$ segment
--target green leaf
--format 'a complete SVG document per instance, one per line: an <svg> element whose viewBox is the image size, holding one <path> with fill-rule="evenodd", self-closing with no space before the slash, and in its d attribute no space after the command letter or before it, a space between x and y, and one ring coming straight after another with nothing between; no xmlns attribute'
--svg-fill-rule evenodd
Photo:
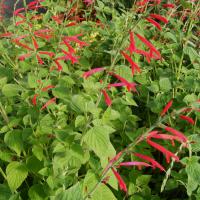
<svg viewBox="0 0 200 200"><path fill-rule="evenodd" d="M12 194L8 186L4 184L0 184L0 200L8 200Z"/></svg>
<svg viewBox="0 0 200 200"><path fill-rule="evenodd" d="M53 200L83 200L83 196L82 195L80 183L79 182L77 183L73 186L69 188L69 189L65 191L59 192L59 194L54 197Z"/></svg>
<svg viewBox="0 0 200 200"><path fill-rule="evenodd" d="M103 184L100 184L91 196L90 200L116 200L116 198L108 187L102 183ZM89 190L90 192L91 190L98 181L98 180L95 175L92 171L88 171L85 177L83 185L83 192L85 196Z"/></svg>
<svg viewBox="0 0 200 200"><path fill-rule="evenodd" d="M2 93L7 97L11 97L19 95L18 94L22 89L19 85L15 84L7 84L5 85L4 85L2 89Z"/></svg>
<svg viewBox="0 0 200 200"><path fill-rule="evenodd" d="M172 87L171 83L169 79L170 78L160 78L159 82L160 88L160 90L164 92L168 92Z"/></svg>
<svg viewBox="0 0 200 200"><path fill-rule="evenodd" d="M20 155L22 150L23 150L23 142L21 130L16 130L18 129L11 131L10 131L6 133L4 137L4 141L8 146L8 147L16 152L18 156Z"/></svg>
<svg viewBox="0 0 200 200"><path fill-rule="evenodd" d="M46 196L46 195L44 191L43 185L39 184L35 185L34 185L29 189L28 194L29 198L32 200L44 200Z"/></svg>
<svg viewBox="0 0 200 200"><path fill-rule="evenodd" d="M25 164L15 161L12 162L7 166L6 171L7 178L8 184L11 190L11 191L15 191L16 189L20 187L20 186L26 178L28 174L28 171L25 165Z"/></svg>
<svg viewBox="0 0 200 200"><path fill-rule="evenodd" d="M95 152L97 156L101 157L100 158L105 155L108 154L108 149L110 141L109 138L109 133L110 133L108 129L106 129L102 126L96 126L92 128L83 136L83 141L87 144L89 148Z"/></svg>

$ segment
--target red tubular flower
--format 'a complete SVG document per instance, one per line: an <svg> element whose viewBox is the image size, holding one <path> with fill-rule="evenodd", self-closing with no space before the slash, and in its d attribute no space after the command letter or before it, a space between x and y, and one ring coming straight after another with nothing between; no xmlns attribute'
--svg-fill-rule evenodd
<svg viewBox="0 0 200 200"><path fill-rule="evenodd" d="M188 122L193 125L195 124L195 121L191 118L187 116L183 115L180 115L180 118Z"/></svg>
<svg viewBox="0 0 200 200"><path fill-rule="evenodd" d="M23 61L27 58L31 56L31 53L28 53L26 54L21 55L17 58L21 61Z"/></svg>
<svg viewBox="0 0 200 200"><path fill-rule="evenodd" d="M148 165L150 164L143 162L134 161L130 162L123 162L118 165L121 166L137 166L140 171L142 168L142 166L149 167L151 167L151 165Z"/></svg>
<svg viewBox="0 0 200 200"><path fill-rule="evenodd" d="M153 56L150 56L149 52L144 51L144 50L137 49L136 48L135 53L145 56L148 63L152 62L151 61L151 58L153 58Z"/></svg>
<svg viewBox="0 0 200 200"><path fill-rule="evenodd" d="M131 30L129 33L130 35L130 44L127 50L129 50L130 54L131 54L135 51L136 47L135 45L134 34Z"/></svg>
<svg viewBox="0 0 200 200"><path fill-rule="evenodd" d="M48 101L42 106L41 110L43 110L48 106L51 104L55 103L56 101L56 97L53 98Z"/></svg>
<svg viewBox="0 0 200 200"><path fill-rule="evenodd" d="M71 46L67 40L63 40L64 43L67 47L69 51L69 52L74 54L75 52L74 48Z"/></svg>
<svg viewBox="0 0 200 200"><path fill-rule="evenodd" d="M63 69L61 65L58 61L57 59L55 60L54 61L57 66L58 71L62 71L62 69Z"/></svg>
<svg viewBox="0 0 200 200"><path fill-rule="evenodd" d="M85 42L78 39L79 36L82 36L82 34L77 34L79 35L69 36L64 36L63 40L65 40L69 42L73 41L74 42L78 43L80 47L87 46L88 46L90 45Z"/></svg>
<svg viewBox="0 0 200 200"><path fill-rule="evenodd" d="M134 153L135 156L140 158L146 161L151 163L152 167L155 169L156 167L160 169L161 171L165 171L164 167L162 166L156 161L152 158L148 156L138 153Z"/></svg>
<svg viewBox="0 0 200 200"><path fill-rule="evenodd" d="M150 18L147 17L146 20L152 24L154 26L161 31L162 29L159 23Z"/></svg>
<svg viewBox="0 0 200 200"><path fill-rule="evenodd" d="M133 76L135 72L135 68L139 73L141 73L141 69L140 68L131 58L131 57L128 56L125 52L121 51L121 53L127 61L131 64L132 74Z"/></svg>
<svg viewBox="0 0 200 200"><path fill-rule="evenodd" d="M42 55L47 55L52 58L52 57L56 55L52 52L44 51L39 51L38 53Z"/></svg>
<svg viewBox="0 0 200 200"><path fill-rule="evenodd" d="M20 26L18 25L22 24L26 22L26 20L20 20L21 21L17 21L15 24L15 26Z"/></svg>
<svg viewBox="0 0 200 200"><path fill-rule="evenodd" d="M144 0L137 2L136 5L141 6L147 5L146 4L150 1L148 0Z"/></svg>
<svg viewBox="0 0 200 200"><path fill-rule="evenodd" d="M10 32L5 32L7 33L0 34L0 38L5 37L10 37L14 34Z"/></svg>
<svg viewBox="0 0 200 200"><path fill-rule="evenodd" d="M175 4L163 4L162 7L165 8L174 8L175 6Z"/></svg>
<svg viewBox="0 0 200 200"><path fill-rule="evenodd" d="M164 116L169 109L172 105L173 104L173 100L170 100L166 105L162 111L160 115L160 116Z"/></svg>
<svg viewBox="0 0 200 200"><path fill-rule="evenodd" d="M108 84L107 88L110 89L112 87L117 87L126 86L126 84L122 82L118 83ZM133 82L134 83L130 83L132 86L132 90L135 92L137 92L136 87L137 84Z"/></svg>
<svg viewBox="0 0 200 200"><path fill-rule="evenodd" d="M82 74L83 78L87 79L87 78L95 73L100 72L105 70L105 68L101 67L103 68L94 68L86 72L84 72L83 76Z"/></svg>
<svg viewBox="0 0 200 200"><path fill-rule="evenodd" d="M161 58L160 52L154 47L154 45L145 38L139 34L136 34L137 37L147 46L154 52L158 55L159 58Z"/></svg>
<svg viewBox="0 0 200 200"><path fill-rule="evenodd" d="M166 25L168 22L168 20L164 17L158 14L150 14L150 17L154 18L165 23Z"/></svg>
<svg viewBox="0 0 200 200"><path fill-rule="evenodd" d="M179 137L182 142L187 142L188 140L186 136L182 133L181 132L170 127L166 126L165 129L167 131L173 134L178 137Z"/></svg>
<svg viewBox="0 0 200 200"><path fill-rule="evenodd" d="M107 106L111 106L112 102L112 101L106 91L107 90L102 89L101 92L103 93L105 101L107 105Z"/></svg>
<svg viewBox="0 0 200 200"><path fill-rule="evenodd" d="M32 41L35 49L37 50L39 47L39 46L35 38L33 37L32 36Z"/></svg>
<svg viewBox="0 0 200 200"><path fill-rule="evenodd" d="M44 62L41 57L37 54L36 57L38 61L39 64L43 65L44 63Z"/></svg>
<svg viewBox="0 0 200 200"><path fill-rule="evenodd" d="M18 41L19 40L16 39L12 40L13 42L19 46L20 46L28 50L31 50L32 52L33 49L27 45Z"/></svg>
<svg viewBox="0 0 200 200"><path fill-rule="evenodd" d="M55 88L55 86L53 85L49 85L43 88L42 89L43 92L47 91L49 89Z"/></svg>
<svg viewBox="0 0 200 200"><path fill-rule="evenodd" d="M33 98L32 99L32 103L35 107L37 104L37 98L39 95L40 94L35 94Z"/></svg>
<svg viewBox="0 0 200 200"><path fill-rule="evenodd" d="M16 15L19 13L26 10L24 9L26 8L18 8L20 9L16 9L13 14Z"/></svg>
<svg viewBox="0 0 200 200"><path fill-rule="evenodd" d="M127 192L127 188L125 183L117 171L113 168L111 168L111 169L117 180L119 184L121 190L124 190L122 191Z"/></svg>
<svg viewBox="0 0 200 200"><path fill-rule="evenodd" d="M117 74L113 73L114 72L109 72L109 74L115 77L123 83L124 83L127 88L128 91L132 90L135 91L135 86L131 83L129 82L125 79Z"/></svg>

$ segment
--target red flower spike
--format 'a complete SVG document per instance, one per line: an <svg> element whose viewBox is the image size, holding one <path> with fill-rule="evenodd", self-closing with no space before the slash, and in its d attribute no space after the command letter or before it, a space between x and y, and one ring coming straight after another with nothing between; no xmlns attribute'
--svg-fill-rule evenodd
<svg viewBox="0 0 200 200"><path fill-rule="evenodd" d="M111 106L112 102L112 101L106 91L106 89L105 91L104 89L100 91L103 93L105 101L107 105L107 106Z"/></svg>
<svg viewBox="0 0 200 200"><path fill-rule="evenodd" d="M135 72L135 68L139 73L141 73L141 69L140 68L131 58L131 57L128 56L125 52L121 51L121 53L127 61L131 64L132 74L133 76Z"/></svg>
<svg viewBox="0 0 200 200"><path fill-rule="evenodd" d="M164 116L169 109L172 105L173 104L173 100L170 100L166 105L162 111L160 115L160 116Z"/></svg>
<svg viewBox="0 0 200 200"><path fill-rule="evenodd" d="M150 14L150 17L154 18L163 22L166 24L168 23L168 20L164 17L158 14Z"/></svg>
<svg viewBox="0 0 200 200"><path fill-rule="evenodd" d="M175 4L163 4L162 7L165 8L174 8L175 6Z"/></svg>
<svg viewBox="0 0 200 200"><path fill-rule="evenodd" d="M56 97L53 98L48 101L42 106L41 110L43 110L48 106L51 104L55 103L56 101Z"/></svg>
<svg viewBox="0 0 200 200"><path fill-rule="evenodd" d="M136 157L140 157L139 158L151 163L152 166L155 170L155 167L159 168L161 171L165 171L164 167L162 166L156 161L152 158L148 156L138 153L134 153L134 154Z"/></svg>
<svg viewBox="0 0 200 200"><path fill-rule="evenodd" d="M146 20L152 24L154 26L161 31L162 29L159 23L150 18L147 17Z"/></svg>
<svg viewBox="0 0 200 200"><path fill-rule="evenodd" d="M174 129L170 127L166 126L165 129L167 131L173 134L178 137L179 137L182 142L187 142L188 140L186 136L182 133L181 132Z"/></svg>
<svg viewBox="0 0 200 200"><path fill-rule="evenodd" d="M37 104L37 98L39 95L40 94L35 94L33 98L32 99L32 103L35 107Z"/></svg>
<svg viewBox="0 0 200 200"><path fill-rule="evenodd" d="M163 153L166 157L166 160L168 164L170 161L170 157L174 158L176 162L177 161L178 163L179 159L178 156L177 156L168 150L166 149L162 146L154 142L147 138L147 143L151 146Z"/></svg>
<svg viewBox="0 0 200 200"><path fill-rule="evenodd" d="M134 37L134 33L130 31L129 33L130 35L130 44L127 50L131 51L130 52L131 55L135 50L136 49Z"/></svg>
<svg viewBox="0 0 200 200"><path fill-rule="evenodd" d="M15 26L20 26L18 25L22 24L26 22L25 20L20 20L22 21L17 21L15 24Z"/></svg>
<svg viewBox="0 0 200 200"><path fill-rule="evenodd" d="M48 89L51 89L56 87L53 85L49 85L43 88L42 89L43 92L48 91Z"/></svg>
<svg viewBox="0 0 200 200"><path fill-rule="evenodd" d="M87 79L87 78L95 73L100 72L105 70L105 68L101 67L103 68L94 68L86 72L82 75L83 77L83 78Z"/></svg>
<svg viewBox="0 0 200 200"><path fill-rule="evenodd" d="M117 180L119 184L121 190L124 190L122 191L127 192L127 188L125 183L117 171L113 168L111 168L111 169Z"/></svg>
<svg viewBox="0 0 200 200"><path fill-rule="evenodd" d="M180 115L180 118L188 122L193 125L195 124L195 121L191 118L187 116L183 115Z"/></svg>
<svg viewBox="0 0 200 200"><path fill-rule="evenodd" d="M136 34L137 37L147 46L158 55L159 58L161 58L160 52L154 47L154 45L145 38L139 34Z"/></svg>

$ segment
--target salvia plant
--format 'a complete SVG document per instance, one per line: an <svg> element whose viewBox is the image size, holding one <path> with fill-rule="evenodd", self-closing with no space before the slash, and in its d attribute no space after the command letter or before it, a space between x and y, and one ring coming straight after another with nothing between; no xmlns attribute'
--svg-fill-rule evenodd
<svg viewBox="0 0 200 200"><path fill-rule="evenodd" d="M52 0L16 1L9 4L7 0L2 0L0 4L0 40L0 194L0 199L27 199L36 200L40 199L95 200L110 200L121 199L140 200L148 198L152 200L183 199L200 199L200 165L199 160L200 144L199 129L200 108L199 91L200 93L199 18L200 2L193 0L172 1L158 0L120 0L116 1L100 0Z"/></svg>

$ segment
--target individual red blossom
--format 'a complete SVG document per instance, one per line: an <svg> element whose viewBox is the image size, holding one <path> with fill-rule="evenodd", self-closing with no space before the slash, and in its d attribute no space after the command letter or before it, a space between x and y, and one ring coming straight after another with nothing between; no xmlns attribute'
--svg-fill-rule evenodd
<svg viewBox="0 0 200 200"><path fill-rule="evenodd" d="M111 169L117 180L119 184L121 190L124 190L122 191L127 192L127 188L125 183L117 171L113 168L111 168Z"/></svg>
<svg viewBox="0 0 200 200"><path fill-rule="evenodd" d="M161 58L160 52L154 47L154 45L145 38L139 34L136 34L137 37L147 46L154 52L158 55L159 58Z"/></svg>
<svg viewBox="0 0 200 200"><path fill-rule="evenodd" d="M43 39L49 40L50 39L54 36L51 35L47 35L40 33L35 33L34 35Z"/></svg>
<svg viewBox="0 0 200 200"><path fill-rule="evenodd" d="M149 167L151 167L151 165L147 163L143 162L133 161L131 162L123 162L119 164L119 168L121 166L137 166L140 171L142 168L142 166Z"/></svg>
<svg viewBox="0 0 200 200"><path fill-rule="evenodd" d="M175 6L175 4L169 4L171 3L167 4L163 4L162 7L165 8L174 8Z"/></svg>
<svg viewBox="0 0 200 200"><path fill-rule="evenodd" d="M39 64L43 65L44 63L44 62L41 57L37 54L36 57L38 61Z"/></svg>
<svg viewBox="0 0 200 200"><path fill-rule="evenodd" d="M62 49L60 50L66 55L63 57L58 58L58 60L63 60L61 59L66 60L71 60L72 64L77 63L78 62L78 58L80 57L75 57L74 54L73 56L71 52L68 52Z"/></svg>
<svg viewBox="0 0 200 200"><path fill-rule="evenodd" d="M31 50L32 52L33 49L27 45L18 41L17 39L13 39L12 41L19 46L20 46L28 50Z"/></svg>
<svg viewBox="0 0 200 200"><path fill-rule="evenodd" d="M171 127L166 126L165 129L167 131L173 134L178 137L179 137L182 142L187 142L188 140L186 136L182 133L180 131L176 130Z"/></svg>
<svg viewBox="0 0 200 200"><path fill-rule="evenodd" d="M75 52L74 48L71 46L67 40L63 40L64 43L67 47L69 51L69 52L74 54Z"/></svg>
<svg viewBox="0 0 200 200"><path fill-rule="evenodd" d="M133 154L137 157L139 157L139 158L151 163L151 165L153 168L154 169L157 167L158 168L162 171L165 171L164 167L157 162L157 161L150 157L139 153L135 153Z"/></svg>
<svg viewBox="0 0 200 200"><path fill-rule="evenodd" d="M139 73L141 73L141 69L140 68L131 58L131 57L128 56L125 52L121 51L121 53L128 62L130 63L132 71L132 75L134 75L136 69Z"/></svg>
<svg viewBox="0 0 200 200"><path fill-rule="evenodd" d="M184 115L180 115L180 118L188 122L193 125L195 124L195 121L190 117Z"/></svg>
<svg viewBox="0 0 200 200"><path fill-rule="evenodd" d="M70 23L65 26L68 27L69 27L77 25L77 23L75 22L70 22Z"/></svg>
<svg viewBox="0 0 200 200"><path fill-rule="evenodd" d="M14 34L10 32L5 32L7 33L0 34L0 38L5 37L10 37Z"/></svg>
<svg viewBox="0 0 200 200"><path fill-rule="evenodd" d="M19 20L21 21L17 21L15 24L15 26L18 26L26 22L26 20Z"/></svg>
<svg viewBox="0 0 200 200"><path fill-rule="evenodd" d="M100 72L105 70L106 69L102 67L100 68L94 68L86 72L84 72L83 76L82 74L83 78L87 79L87 78L95 73Z"/></svg>
<svg viewBox="0 0 200 200"><path fill-rule="evenodd" d="M107 88L110 89L112 87L117 87L126 86L126 84L122 82L118 83L108 84ZM135 92L137 92L136 87L137 84L133 82L134 83L130 83L132 86L132 90Z"/></svg>
<svg viewBox="0 0 200 200"><path fill-rule="evenodd" d="M80 47L87 46L88 46L90 45L85 42L78 39L79 36L82 36L82 34L77 34L79 35L69 36L64 36L64 38L63 39L69 42L72 41L78 43Z"/></svg>
<svg viewBox="0 0 200 200"><path fill-rule="evenodd" d="M48 91L50 89L55 88L55 86L53 85L49 85L43 88L42 89L43 92Z"/></svg>
<svg viewBox="0 0 200 200"><path fill-rule="evenodd" d="M130 44L127 50L129 50L130 54L132 54L135 50L136 49L134 37L134 33L131 31L129 32L130 38Z"/></svg>
<svg viewBox="0 0 200 200"><path fill-rule="evenodd" d="M147 5L146 4L150 1L148 0L144 0L137 2L136 5L141 6Z"/></svg>
<svg viewBox="0 0 200 200"><path fill-rule="evenodd" d="M168 22L168 20L164 17L158 14L150 14L150 17L154 18L165 23L166 25Z"/></svg>
<svg viewBox="0 0 200 200"><path fill-rule="evenodd" d="M159 23L150 18L147 17L146 20L152 24L154 26L161 31L162 29Z"/></svg>
<svg viewBox="0 0 200 200"><path fill-rule="evenodd" d="M182 143L182 140L178 137L174 135L162 134L153 134L148 136L149 139L152 138L166 140L170 140L172 144L172 146L175 146L174 140L178 141L178 142Z"/></svg>
<svg viewBox="0 0 200 200"><path fill-rule="evenodd" d="M39 46L35 38L33 37L32 36L32 41L35 49L36 51L39 47Z"/></svg>
<svg viewBox="0 0 200 200"><path fill-rule="evenodd" d="M59 71L63 71L61 70L63 69L61 65L58 61L57 59L55 60L54 61L57 66L57 70Z"/></svg>
<svg viewBox="0 0 200 200"><path fill-rule="evenodd" d="M46 51L39 51L38 53L42 55L47 55L52 58L54 55L55 57L55 53Z"/></svg>
<svg viewBox="0 0 200 200"><path fill-rule="evenodd" d="M170 100L166 105L162 111L160 115L160 116L164 116L169 109L172 105L173 104L173 100Z"/></svg>
<svg viewBox="0 0 200 200"><path fill-rule="evenodd" d="M31 56L31 53L26 53L28 54L23 54L18 57L19 60L22 61L23 61L27 58Z"/></svg>
<svg viewBox="0 0 200 200"><path fill-rule="evenodd" d="M37 98L39 95L40 94L35 94L33 98L32 99L32 103L35 107L37 104Z"/></svg>
<svg viewBox="0 0 200 200"><path fill-rule="evenodd" d="M178 156L177 156L168 150L166 149L162 146L154 142L147 138L147 143L151 146L163 153L165 155L167 163L171 162L170 161L170 157L174 158L176 162L177 161L178 163L179 159Z"/></svg>
<svg viewBox="0 0 200 200"><path fill-rule="evenodd" d="M153 58L153 56L150 56L149 52L147 52L143 50L139 49L135 49L135 53L145 56L148 63L152 62L151 61L151 58Z"/></svg>
<svg viewBox="0 0 200 200"><path fill-rule="evenodd" d="M42 106L41 110L43 110L48 106L51 104L55 103L56 101L56 97L53 98L48 101Z"/></svg>
<svg viewBox="0 0 200 200"><path fill-rule="evenodd" d="M132 90L135 91L135 86L133 85L125 79L117 74L113 73L114 72L109 72L109 74L113 76L119 80L123 83L124 83L127 88L128 91Z"/></svg>
<svg viewBox="0 0 200 200"><path fill-rule="evenodd" d="M19 13L18 12L17 16L23 19L25 19L25 16L23 14Z"/></svg>
<svg viewBox="0 0 200 200"><path fill-rule="evenodd" d="M60 16L55 16L57 15L53 16L52 15L52 19L58 24L62 24L62 20Z"/></svg>
<svg viewBox="0 0 200 200"><path fill-rule="evenodd" d="M20 9L16 9L13 14L16 15L19 13L26 10L24 9L26 8L18 8Z"/></svg>
<svg viewBox="0 0 200 200"><path fill-rule="evenodd" d="M104 88L103 90L102 88L101 92L103 93L105 101L107 105L107 106L111 106L112 105L112 101Z"/></svg>

